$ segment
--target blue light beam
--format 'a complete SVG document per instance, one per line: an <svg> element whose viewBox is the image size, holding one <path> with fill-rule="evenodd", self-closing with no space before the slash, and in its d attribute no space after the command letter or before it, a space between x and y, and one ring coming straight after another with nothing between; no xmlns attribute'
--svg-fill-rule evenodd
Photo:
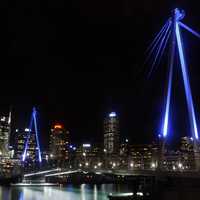
<svg viewBox="0 0 200 200"><path fill-rule="evenodd" d="M168 24L168 26L164 34L159 46L158 47L156 54L156 55L153 62L149 73L148 74L148 78L149 78L151 74L158 59L158 56L162 54L159 53L163 51L160 49L164 48L164 45L162 44L165 44L165 40L169 30L171 26L171 20Z"/></svg>
<svg viewBox="0 0 200 200"><path fill-rule="evenodd" d="M198 133L196 119L195 114L193 101L191 91L188 74L187 71L186 64L183 51L183 46L181 38L181 35L178 22L176 22L176 36L178 48L180 63L181 63L181 67L184 84L185 91L189 116L192 132L192 136L196 138L198 141Z"/></svg>
<svg viewBox="0 0 200 200"><path fill-rule="evenodd" d="M179 22L179 25L185 29L190 32L194 35L200 39L200 34L189 27L181 22Z"/></svg>

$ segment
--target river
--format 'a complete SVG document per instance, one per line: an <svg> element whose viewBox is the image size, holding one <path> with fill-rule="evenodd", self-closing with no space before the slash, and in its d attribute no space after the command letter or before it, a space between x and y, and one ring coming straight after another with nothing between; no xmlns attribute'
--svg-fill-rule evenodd
<svg viewBox="0 0 200 200"><path fill-rule="evenodd" d="M129 185L104 184L100 185L95 185L84 184L80 185L70 185L59 187L0 187L0 199L3 200L57 200L108 200L107 196L109 193L132 192L131 186Z"/></svg>

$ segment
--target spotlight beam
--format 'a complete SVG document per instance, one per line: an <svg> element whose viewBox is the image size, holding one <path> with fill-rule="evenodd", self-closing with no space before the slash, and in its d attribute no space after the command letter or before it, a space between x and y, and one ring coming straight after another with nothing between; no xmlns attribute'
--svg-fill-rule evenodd
<svg viewBox="0 0 200 200"><path fill-rule="evenodd" d="M183 44L181 39L181 35L178 22L176 22L176 36L178 48L180 63L181 63L181 67L183 79L185 91L189 116L192 132L193 137L197 139L198 141L198 133L196 119L194 108L193 100L192 96L191 91L188 74L185 60L184 55L183 48Z"/></svg>
<svg viewBox="0 0 200 200"><path fill-rule="evenodd" d="M178 22L178 23L181 27L185 29L200 39L200 34L189 27L183 23L182 22Z"/></svg>

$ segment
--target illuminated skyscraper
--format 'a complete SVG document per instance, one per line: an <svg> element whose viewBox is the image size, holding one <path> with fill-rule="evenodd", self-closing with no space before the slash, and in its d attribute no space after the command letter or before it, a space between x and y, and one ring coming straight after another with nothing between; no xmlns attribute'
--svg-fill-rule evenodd
<svg viewBox="0 0 200 200"><path fill-rule="evenodd" d="M38 148L36 144L36 138L35 133L31 130L28 129L30 128L26 128L21 130L17 129L16 128L15 135L15 157L19 159L21 159L23 155L23 153L25 149L25 145L26 141L27 141L27 145L26 156L26 161L31 162L39 161L38 160ZM28 142L27 139L27 138L30 133L29 139Z"/></svg>
<svg viewBox="0 0 200 200"><path fill-rule="evenodd" d="M180 150L184 152L193 152L193 149L194 141L192 137L185 137L187 136L181 138L181 143Z"/></svg>
<svg viewBox="0 0 200 200"><path fill-rule="evenodd" d="M3 157L8 157L9 153L9 140L11 128L11 117L9 114L9 117L5 116L1 116L0 119L0 156Z"/></svg>
<svg viewBox="0 0 200 200"><path fill-rule="evenodd" d="M104 152L108 155L112 154L116 154L119 153L119 120L115 112L112 112L105 118L104 123Z"/></svg>
<svg viewBox="0 0 200 200"><path fill-rule="evenodd" d="M62 126L63 125L57 124L51 129L50 142L50 150L49 148L50 154L50 158L54 160L57 160L57 162L62 162L68 160L69 156L69 131L68 131Z"/></svg>

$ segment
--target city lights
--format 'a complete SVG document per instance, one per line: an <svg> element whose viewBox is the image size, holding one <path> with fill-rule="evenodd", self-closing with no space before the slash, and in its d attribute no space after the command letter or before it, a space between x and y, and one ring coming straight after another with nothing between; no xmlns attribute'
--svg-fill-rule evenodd
<svg viewBox="0 0 200 200"><path fill-rule="evenodd" d="M115 112L111 112L109 115L109 117L116 117L117 116Z"/></svg>
<svg viewBox="0 0 200 200"><path fill-rule="evenodd" d="M86 157L86 153L84 151L83 156Z"/></svg>
<svg viewBox="0 0 200 200"><path fill-rule="evenodd" d="M134 166L134 164L132 163L130 163L130 167L133 168Z"/></svg>
<svg viewBox="0 0 200 200"><path fill-rule="evenodd" d="M38 131L36 117L36 110L34 107L33 110L31 117L30 124L29 128L25 129L25 132L27 132L27 136L24 150L22 157L22 161L24 162L26 158L27 154L28 146L30 145L28 145L30 140L31 130L31 128L34 122L35 133L36 145L36 146L38 154L38 161L41 162L42 162L40 147L38 135Z"/></svg>
<svg viewBox="0 0 200 200"><path fill-rule="evenodd" d="M166 56L162 61L164 67L164 63L168 58L169 62L163 72L167 71L165 90L161 87L165 93L163 99L159 99L157 107L152 116L145 112L153 123L151 128L145 117L138 117L138 113L134 113L133 122L143 119L144 122L136 124L135 130L128 127L123 122L130 123L127 117L123 118L128 107L123 110L123 106L118 108L118 103L106 107L100 113L101 119L98 119L99 112L93 116L88 111L88 105L83 111L90 116L94 117L90 123L84 123L79 126L80 117L70 111L79 110L79 105L68 110L77 123L71 123L65 115L50 117L50 122L46 123L46 120L37 121L44 115L39 116L39 114L34 107L30 117L29 124L23 127L11 125L11 115L0 116L0 180L8 179L13 180L13 178L20 180L20 184L33 184L55 183L55 186L64 185L58 191L63 192L66 185L70 184L68 191L70 200L71 190L70 186L75 183L81 187L86 192L92 188L95 192L88 195L81 193L81 199L93 198L98 199L97 193L102 191L101 195L115 187L106 187L103 185L109 183L116 184L134 184L132 190L133 198L144 198L152 193L162 191L165 186L174 186L177 181L183 177L189 181L190 175L192 179L200 174L200 147L198 131L198 114L193 101L192 92L190 84L189 69L186 64L184 52L184 42L181 35L182 28L187 31L200 38L200 34L181 22L185 15L184 12L178 9L174 9L171 16L166 20L164 25L150 46L150 55L154 56L151 60L151 69L149 75L166 52ZM176 91L173 90L173 83L178 84L175 76L181 74L182 87L186 100L188 120L191 130L189 135L188 124L181 124L183 129L179 136L184 134L177 143L175 147L169 147L172 140L170 140L171 135L175 134L179 127L176 123L175 117L178 116L179 109L177 109L172 96ZM156 124L160 127L155 132L154 138L150 135ZM40 130L41 130L44 147L40 145ZM104 115L105 109L111 109L117 112L108 112ZM57 109L55 104L55 112L63 112L67 110ZM61 124L56 122L51 123L51 120L56 120L56 118L60 119ZM153 184L155 182L162 183L161 187L154 189L159 184ZM138 112L143 113L140 109L142 104L138 105ZM181 100L182 95L178 96L179 92L177 92L178 100ZM152 93L152 98L158 98ZM158 113L162 116L153 116ZM84 100L81 105L86 105ZM97 184L103 184L98 188ZM83 130L88 127L88 131ZM12 137L15 133L16 138ZM117 110L121 113L119 116ZM49 193L49 196L55 197ZM48 130L44 130L46 126ZM132 114L131 109L129 114ZM66 89L65 93L68 94Z"/></svg>
<svg viewBox="0 0 200 200"><path fill-rule="evenodd" d="M151 168L154 168L152 169L156 168L156 163L153 162L151 165Z"/></svg>
<svg viewBox="0 0 200 200"><path fill-rule="evenodd" d="M91 147L91 144L83 144L83 147L87 148Z"/></svg>
<svg viewBox="0 0 200 200"><path fill-rule="evenodd" d="M62 129L62 125L59 124L55 124L57 125L54 125L54 129Z"/></svg>
<svg viewBox="0 0 200 200"><path fill-rule="evenodd" d="M4 115L2 118L1 116L1 121L4 122L6 121L6 117Z"/></svg>
<svg viewBox="0 0 200 200"><path fill-rule="evenodd" d="M178 163L178 166L181 170L183 168L183 164L182 163Z"/></svg>

